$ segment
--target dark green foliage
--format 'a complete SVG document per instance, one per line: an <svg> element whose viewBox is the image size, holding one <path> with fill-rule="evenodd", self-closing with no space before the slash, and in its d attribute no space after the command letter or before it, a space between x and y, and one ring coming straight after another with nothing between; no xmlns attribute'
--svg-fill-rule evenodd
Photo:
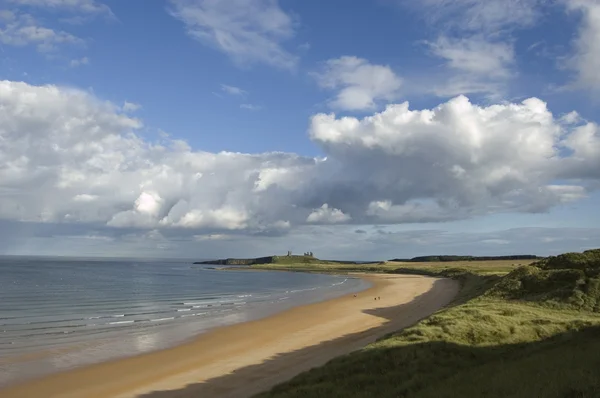
<svg viewBox="0 0 600 398"><path fill-rule="evenodd" d="M597 271L600 267L600 249L586 250L582 253L567 253L556 256L549 257L538 262L535 265L543 269L575 269Z"/></svg>
<svg viewBox="0 0 600 398"><path fill-rule="evenodd" d="M492 296L501 297L506 299L530 301L552 306L564 306L589 311L600 311L600 280L599 273L600 250L592 250L582 253L569 253L546 259L528 266L520 267L507 275L488 293Z"/></svg>

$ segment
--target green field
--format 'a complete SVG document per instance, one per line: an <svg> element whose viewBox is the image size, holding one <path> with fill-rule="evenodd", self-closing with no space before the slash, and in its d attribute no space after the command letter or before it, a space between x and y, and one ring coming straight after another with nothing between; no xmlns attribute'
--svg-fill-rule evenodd
<svg viewBox="0 0 600 398"><path fill-rule="evenodd" d="M483 263L475 264L410 264L385 263L371 266L380 272L404 272L440 275L456 278L462 282L461 292L451 305L413 326L383 339L359 351L333 360L324 366L304 373L258 397L483 397L556 397L566 398L600 397L600 283L600 250L551 257L521 268L510 263L498 264ZM328 265L321 266L326 270L354 268ZM316 264L303 269L317 271Z"/></svg>
<svg viewBox="0 0 600 398"><path fill-rule="evenodd" d="M495 275L506 274L523 265L530 265L534 260L510 260L476 261L436 262L417 263L411 262L396 262L388 261L375 263L361 264L348 264L318 260L307 263L305 262L296 262L292 261L276 263L251 265L251 269L296 271L299 272L332 272L336 273L349 272L390 272L403 273L440 274L449 270L460 270L480 274L491 274Z"/></svg>

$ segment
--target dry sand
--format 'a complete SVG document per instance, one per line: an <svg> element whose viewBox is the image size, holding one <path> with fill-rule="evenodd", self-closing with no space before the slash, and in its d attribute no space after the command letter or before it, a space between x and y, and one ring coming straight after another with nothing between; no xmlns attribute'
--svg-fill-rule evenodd
<svg viewBox="0 0 600 398"><path fill-rule="evenodd" d="M267 318L220 328L201 335L193 341L171 348L142 355L99 364L53 375L0 391L0 398L62 397L71 398L143 397L152 398L192 397L198 398L247 397L265 390L306 370L323 364L335 357L361 348L388 333L408 326L429 315L450 302L458 290L458 284L453 280L401 275L360 275L373 283L372 287L360 293L314 304L294 308Z"/></svg>

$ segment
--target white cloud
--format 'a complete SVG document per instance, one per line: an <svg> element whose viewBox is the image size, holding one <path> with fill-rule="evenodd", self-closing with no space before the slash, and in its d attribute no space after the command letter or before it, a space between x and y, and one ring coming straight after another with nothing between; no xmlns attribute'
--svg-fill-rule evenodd
<svg viewBox="0 0 600 398"><path fill-rule="evenodd" d="M258 105L249 104L245 103L247 104L242 104L241 103L240 108L243 109L254 111L257 111L262 109L262 107Z"/></svg>
<svg viewBox="0 0 600 398"><path fill-rule="evenodd" d="M338 91L336 97L330 101L330 106L337 109L354 111L359 110L367 110L375 108L377 101L385 100L389 102L399 97L399 90L403 81L397 76L389 66L370 64L367 60L352 56L344 56L336 59L327 60L321 71L312 74L322 88Z"/></svg>
<svg viewBox="0 0 600 398"><path fill-rule="evenodd" d="M460 31L483 32L495 34L502 30L518 27L526 27L535 24L542 16L540 6L546 3L546 0L424 0L417 2L406 0L402 0L402 4L422 10L431 24L446 29L451 29Z"/></svg>
<svg viewBox="0 0 600 398"><path fill-rule="evenodd" d="M413 222L418 223L436 221L452 220L465 218L469 215L457 209L453 213L449 212L434 201L428 200L424 201L416 200L407 201L407 203L398 205L392 205L392 201L386 200L382 201L380 200L369 203L366 213L367 216L371 216L374 223L409 223Z"/></svg>
<svg viewBox="0 0 600 398"><path fill-rule="evenodd" d="M245 66L251 63L262 63L285 69L293 69L297 62L297 57L284 49L281 44L295 35L293 19L281 9L277 0L237 0L225 2L218 0L171 0L172 9L171 14L183 22L187 32L191 37L214 47L227 54L240 66Z"/></svg>
<svg viewBox="0 0 600 398"><path fill-rule="evenodd" d="M229 240L235 238L234 236L226 234L210 234L206 235L196 235L192 238L197 241L202 241L221 240Z"/></svg>
<svg viewBox="0 0 600 398"><path fill-rule="evenodd" d="M88 65L89 63L90 62L88 57L83 57L79 59L72 59L70 62L70 66L73 67L78 67L84 65Z"/></svg>
<svg viewBox="0 0 600 398"><path fill-rule="evenodd" d="M504 211L509 208L525 211L540 211L562 201L566 194L550 186L549 182L564 171L571 159L562 159L557 148L565 145L576 146L586 161L585 170L595 162L595 152L585 152L573 142L561 143L561 135L566 133L539 99L531 98L520 104L493 105L488 107L475 106L461 96L430 110L410 111L407 103L388 106L385 111L361 120L349 117L337 118L333 115L320 114L313 117L310 132L312 138L339 166L341 184L333 184L335 188L314 187L325 190L340 190L331 194L339 200L332 204L340 207L344 199L354 196L354 205L362 198L364 209L373 201L390 201L390 205L402 205L411 200L427 198L435 201L444 210L437 213L439 218L444 218L443 214L464 211L463 216L485 212ZM597 135L587 134L582 139L590 149L599 139Z"/></svg>
<svg viewBox="0 0 600 398"><path fill-rule="evenodd" d="M568 125L555 118L540 99L482 107L471 104L466 97L457 97L432 109L410 110L407 103L388 106L384 111L362 119L323 114L313 116L309 129L310 137L322 150L327 158L308 158L289 153L210 153L191 149L185 142L164 137L158 143L145 141L137 133L143 123L122 111L122 107L102 101L84 91L3 81L0 88L0 222L35 222L67 235L115 235L138 229L158 231L167 239L215 234L273 236L290 233L303 224L352 223L367 224L434 222L500 212L543 212L556 205L584 197L588 192L585 183L600 180L600 135L596 124Z"/></svg>
<svg viewBox="0 0 600 398"><path fill-rule="evenodd" d="M433 78L429 86L421 90L427 93L431 93L438 97L447 98L451 98L459 95L478 94L485 96L492 102L496 102L502 100L503 95L506 91L506 85L501 82L497 81L479 78L459 73L446 78L439 82L435 82Z"/></svg>
<svg viewBox="0 0 600 398"><path fill-rule="evenodd" d="M597 73L600 68L600 48L598 44L600 41L600 3L592 0L567 0L568 8L572 11L576 11L580 13L582 19L577 38L575 42L575 52L572 57L567 61L567 65L577 74L574 83L575 87L591 90L596 92L600 90L600 75Z"/></svg>
<svg viewBox="0 0 600 398"><path fill-rule="evenodd" d="M514 62L514 50L512 45L500 42L496 43L491 42L480 36L456 39L440 36L437 41L428 43L433 53L437 56L446 59L450 68L471 74L495 77L508 77L510 74L510 68Z"/></svg>
<svg viewBox="0 0 600 398"><path fill-rule="evenodd" d="M38 22L29 14L17 14L10 11L4 11L0 16L0 42L7 45L16 46L20 46L35 45L40 52L51 52L56 50L58 46L67 44L74 45L80 45L84 43L83 40L68 33L40 26Z"/></svg>
<svg viewBox="0 0 600 398"><path fill-rule="evenodd" d="M576 124L582 121L583 120L579 114L579 113L575 111L571 111L561 116L560 120L562 123L569 124Z"/></svg>
<svg viewBox="0 0 600 398"><path fill-rule="evenodd" d="M129 113L130 112L134 112L142 108L142 106L136 103L125 101L122 107L123 112L125 112Z"/></svg>
<svg viewBox="0 0 600 398"><path fill-rule="evenodd" d="M222 84L221 85L221 89L226 93L232 95L242 96L247 94L247 91L244 90L238 87Z"/></svg>
<svg viewBox="0 0 600 398"><path fill-rule="evenodd" d="M485 240L481 240L480 242L485 244L500 245L507 245L511 243L511 241L504 239L483 239Z"/></svg>
<svg viewBox="0 0 600 398"><path fill-rule="evenodd" d="M434 42L427 43L433 55L446 60L446 66L450 73L442 84L430 83L430 91L440 97L450 97L462 94L483 94L492 100L501 98L506 90L507 80L515 75L514 67L515 56L512 43L508 43L492 41L480 35L471 36L460 38L451 38L442 35Z"/></svg>
<svg viewBox="0 0 600 398"><path fill-rule="evenodd" d="M446 68L431 79L434 83L422 83L419 87L420 91L434 94L441 97L448 97L463 94L482 94L492 101L505 99L510 88L508 79L518 75L515 65L514 42L513 34L515 30L526 28L535 25L542 17L547 0L431 0L415 1L401 0L400 3L419 12L434 30L438 38L434 41L426 41L431 50L432 55L446 60Z"/></svg>
<svg viewBox="0 0 600 398"><path fill-rule="evenodd" d="M330 208L326 202L320 208L314 209L315 210L308 215L306 222L311 223L334 224L347 222L351 220L351 217L340 210L335 208Z"/></svg>

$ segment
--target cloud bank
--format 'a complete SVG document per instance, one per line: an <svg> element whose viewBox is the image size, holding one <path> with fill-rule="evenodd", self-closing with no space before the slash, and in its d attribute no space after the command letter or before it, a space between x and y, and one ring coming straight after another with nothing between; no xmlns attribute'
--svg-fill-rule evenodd
<svg viewBox="0 0 600 398"><path fill-rule="evenodd" d="M501 212L543 212L559 204L583 198L600 178L600 133L596 123L554 117L542 100L531 98L519 103L509 103L480 107L461 95L431 109L411 110L407 102L388 106L385 110L362 119L325 114L314 115L309 122L308 137L327 155L321 159L276 152L254 154L200 151L179 140L145 141L138 133L144 124L121 107L98 99L86 92L51 85L35 86L20 82L4 81L0 83L0 219L9 222L39 223L78 229L80 235L99 227L104 231L144 230L191 236L214 234L279 236L303 225L342 224L392 224L445 221Z"/></svg>

